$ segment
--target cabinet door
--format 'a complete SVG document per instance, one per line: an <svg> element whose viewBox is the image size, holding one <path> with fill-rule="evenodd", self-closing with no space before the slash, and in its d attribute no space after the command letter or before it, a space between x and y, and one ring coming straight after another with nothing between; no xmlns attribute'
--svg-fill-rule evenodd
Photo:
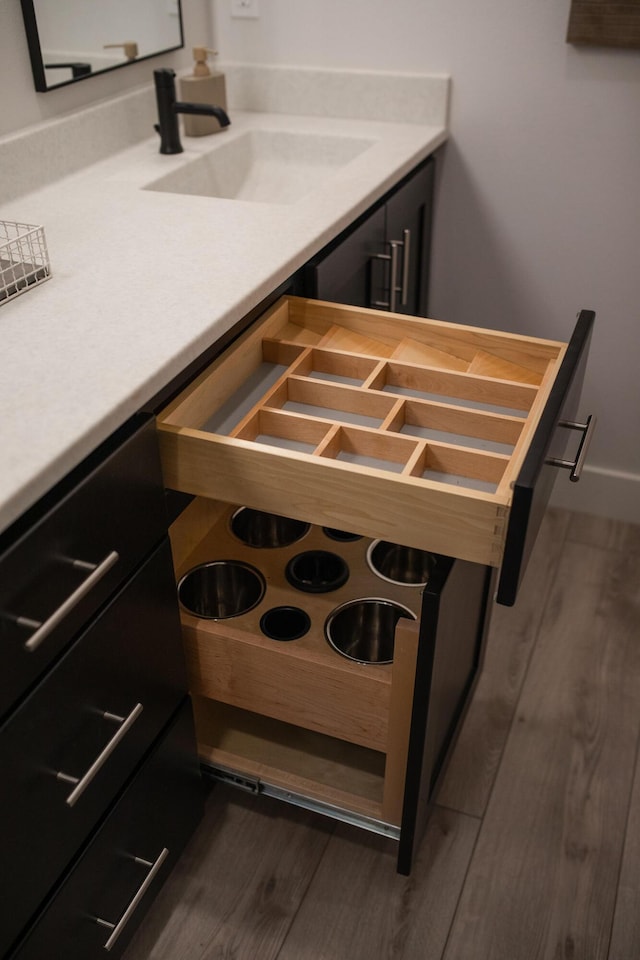
<svg viewBox="0 0 640 960"><path fill-rule="evenodd" d="M121 591L0 730L0 768L6 772L0 791L0 817L3 833L3 868L0 878L0 955L21 929L134 770L184 696L186 683L169 543L165 541L126 587Z"/></svg>
<svg viewBox="0 0 640 960"><path fill-rule="evenodd" d="M394 312L419 316L427 316L432 205L434 161L432 159L390 197L386 204L386 239L389 255L396 258L394 277L389 279L389 285L395 278L395 291L390 291L389 298L393 300L389 308Z"/></svg>
<svg viewBox="0 0 640 960"><path fill-rule="evenodd" d="M365 307L373 306L384 297L385 278L387 273L384 263L376 259L385 250L385 211L382 206L369 216L347 236L306 266L304 281L306 295L323 300Z"/></svg>
<svg viewBox="0 0 640 960"><path fill-rule="evenodd" d="M459 729L476 678L481 667L487 603L491 579L491 570L478 564L442 558L424 590L407 765L404 802L398 856L398 872L409 875L413 854L422 835L433 800L435 787Z"/></svg>
<svg viewBox="0 0 640 960"><path fill-rule="evenodd" d="M166 533L166 514L154 423L148 418L142 427L138 417L134 422L101 448L18 523L0 537L0 643L3 659L0 674L0 718L9 712L84 627L86 623Z"/></svg>
<svg viewBox="0 0 640 960"><path fill-rule="evenodd" d="M497 603L509 606L513 605L558 474L558 462L571 469L571 479L578 481L596 419L590 415L583 424L576 421L588 356L595 315L592 311L581 311L548 401L532 439L525 459L513 486L513 497L497 594ZM573 444L575 450L567 460L567 447L572 445L571 428L582 432L582 440Z"/></svg>
<svg viewBox="0 0 640 960"><path fill-rule="evenodd" d="M99 957L120 955L146 908L175 863L203 811L203 788L194 748L195 739L190 703L187 699L159 747L143 767L75 867L15 953L11 960L40 960L48 956L63 957L67 960L91 960Z"/></svg>
<svg viewBox="0 0 640 960"><path fill-rule="evenodd" d="M434 161L432 157L382 200L374 211L346 234L338 238L306 266L303 279L304 295L322 300L426 317L428 293Z"/></svg>

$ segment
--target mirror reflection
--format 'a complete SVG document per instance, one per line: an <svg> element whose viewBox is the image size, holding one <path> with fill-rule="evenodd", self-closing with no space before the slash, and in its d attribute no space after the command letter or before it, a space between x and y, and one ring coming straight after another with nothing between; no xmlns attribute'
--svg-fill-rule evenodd
<svg viewBox="0 0 640 960"><path fill-rule="evenodd" d="M183 37L180 0L21 0L36 89L45 91L152 56L182 47Z"/></svg>

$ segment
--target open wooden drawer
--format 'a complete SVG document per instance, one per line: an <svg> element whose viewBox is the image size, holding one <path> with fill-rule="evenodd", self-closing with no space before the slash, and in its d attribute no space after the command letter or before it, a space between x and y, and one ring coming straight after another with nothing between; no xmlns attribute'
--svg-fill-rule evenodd
<svg viewBox="0 0 640 960"><path fill-rule="evenodd" d="M573 422L594 314L582 311L570 344L285 296L260 319L159 415L158 425L165 482L170 488L381 538L484 565L502 567L497 600L511 605L556 472L548 462L563 460L568 433L557 425ZM576 462L584 456L588 431L585 427Z"/></svg>
<svg viewBox="0 0 640 960"><path fill-rule="evenodd" d="M363 537L336 539L336 533L307 523L282 545L246 543L235 530L234 521L244 511L204 498L196 498L170 528L180 598L183 636L201 762L215 777L256 792L275 796L398 839L398 870L408 874L416 844L481 663L485 608L489 585L488 568L428 553L428 583L400 582L396 565L393 582L376 568L376 542ZM341 655L326 641L326 624L334 611L372 597L403 607L404 613L395 626L392 662L362 663ZM195 602L186 585L208 564L252 571L263 578L263 589L230 612L224 593L228 587L233 604L243 591L242 585L230 578L217 578L212 602L221 618L209 620L199 602L210 603L202 593ZM319 593L296 587L293 574L308 557L330 559L331 577ZM272 612L302 611L308 618L300 637L273 630ZM334 559L342 561L346 577L336 576ZM415 551L410 551L411 571L415 572Z"/></svg>

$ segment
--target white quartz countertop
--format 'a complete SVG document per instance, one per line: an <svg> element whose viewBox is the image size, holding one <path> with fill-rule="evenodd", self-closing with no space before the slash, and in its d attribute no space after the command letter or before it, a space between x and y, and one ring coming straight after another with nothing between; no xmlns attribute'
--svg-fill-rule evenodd
<svg viewBox="0 0 640 960"><path fill-rule="evenodd" d="M4 529L242 317L446 139L446 122L395 123L376 120L233 110L231 128L214 137L183 138L184 155L160 156L156 135L109 157L0 205L0 219L44 225L52 268L51 279L0 306L0 435L3 443L0 476L0 530ZM316 187L294 203L259 203L155 192L140 187L199 154L253 129L364 138L372 143L365 151L321 180Z"/></svg>

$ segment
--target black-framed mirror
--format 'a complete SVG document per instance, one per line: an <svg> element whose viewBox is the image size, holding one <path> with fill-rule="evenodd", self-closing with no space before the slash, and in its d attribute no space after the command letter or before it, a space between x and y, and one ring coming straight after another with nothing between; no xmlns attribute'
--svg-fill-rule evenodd
<svg viewBox="0 0 640 960"><path fill-rule="evenodd" d="M29 50L36 91L44 92L140 61L184 46L182 15L180 0L21 0Z"/></svg>

